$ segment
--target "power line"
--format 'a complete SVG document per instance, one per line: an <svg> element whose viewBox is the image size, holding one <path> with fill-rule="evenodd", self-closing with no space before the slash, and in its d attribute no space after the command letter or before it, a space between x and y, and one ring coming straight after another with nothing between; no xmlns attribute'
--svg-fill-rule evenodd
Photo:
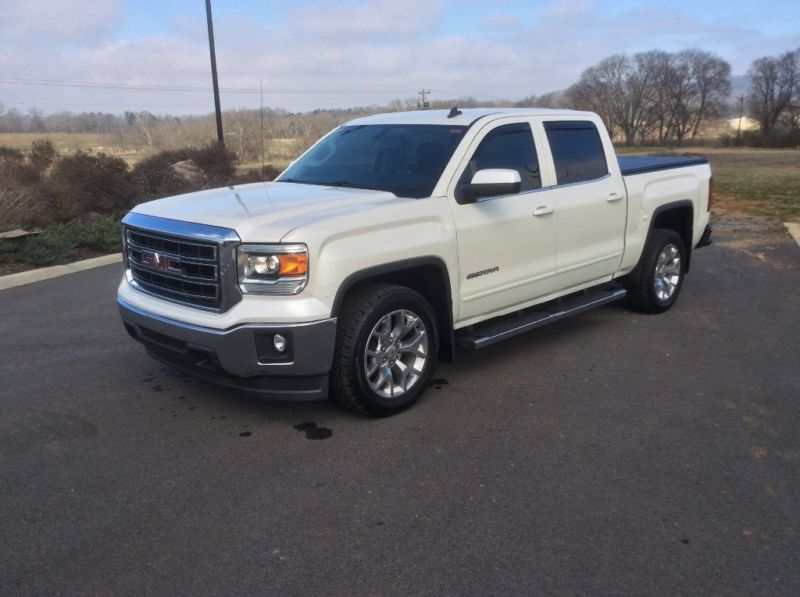
<svg viewBox="0 0 800 597"><path fill-rule="evenodd" d="M65 87L100 89L110 89L144 91L158 91L211 93L212 89L207 87L146 84L108 83L79 82L52 80L48 80L13 78L0 78L0 84L28 86ZM376 90L364 91L359 90L315 89L268 89L263 92L269 95L387 95L408 93L404 90L390 90L380 91ZM221 88L220 90L227 93L260 94L261 90L257 88ZM425 91L430 94L430 89Z"/></svg>

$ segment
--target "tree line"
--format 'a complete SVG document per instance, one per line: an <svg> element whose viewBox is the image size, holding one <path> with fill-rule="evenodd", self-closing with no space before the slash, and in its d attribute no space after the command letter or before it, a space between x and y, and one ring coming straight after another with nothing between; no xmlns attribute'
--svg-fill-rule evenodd
<svg viewBox="0 0 800 597"><path fill-rule="evenodd" d="M800 48L777 56L765 56L754 61L747 72L748 92L741 104L731 98L731 69L729 63L710 52L694 49L671 53L656 50L629 55L621 54L608 57L582 72L578 81L564 91L529 97L517 102L506 100L486 102L471 97L454 100L432 100L430 107L519 106L554 107L591 110L600 114L613 138L628 145L636 143L679 144L697 139L708 124L721 118L738 116L740 104L746 115L757 120L762 136L797 132L800 125ZM0 132L37 132L100 133L108 136L109 144L129 146L151 150L203 145L215 137L213 115L195 116L160 116L147 112L127 112L116 114L97 112L44 114L35 108L24 114L14 108L5 110L0 103ZM267 153L290 159L329 129L354 117L377 112L417 109L416 99L395 100L388 105L297 113L276 109L254 110L231 110L224 113L226 143L242 162L258 161L266 145Z"/></svg>
<svg viewBox="0 0 800 597"><path fill-rule="evenodd" d="M730 64L710 53L699 50L686 50L674 54L658 51L639 53L632 56L620 55L611 56L583 72L578 81L567 90L566 95L571 104L580 109L592 110L602 117L612 137L621 136L627 146L637 141L650 141L660 144L673 142L677 144L697 137L703 124L725 113L731 89Z"/></svg>

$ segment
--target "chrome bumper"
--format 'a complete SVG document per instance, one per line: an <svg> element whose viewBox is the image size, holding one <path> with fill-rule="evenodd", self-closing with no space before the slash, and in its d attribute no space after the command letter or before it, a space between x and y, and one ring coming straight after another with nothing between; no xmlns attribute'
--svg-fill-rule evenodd
<svg viewBox="0 0 800 597"><path fill-rule="evenodd" d="M244 324L223 331L184 323L141 310L118 298L117 303L124 326L131 336L143 344L150 355L178 370L220 385L261 393L270 398L286 400L314 400L327 398L328 376L332 363L335 340L336 318L306 323L290 324ZM279 354L272 345L273 336L279 333L288 339L287 349Z"/></svg>

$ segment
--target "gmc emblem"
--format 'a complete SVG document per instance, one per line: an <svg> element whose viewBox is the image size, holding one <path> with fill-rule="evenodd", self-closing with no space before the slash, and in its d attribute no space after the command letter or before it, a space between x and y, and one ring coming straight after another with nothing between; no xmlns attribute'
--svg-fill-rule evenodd
<svg viewBox="0 0 800 597"><path fill-rule="evenodd" d="M157 252L141 251L141 260L143 265L155 270L167 273L182 273L181 264L179 260L168 257Z"/></svg>

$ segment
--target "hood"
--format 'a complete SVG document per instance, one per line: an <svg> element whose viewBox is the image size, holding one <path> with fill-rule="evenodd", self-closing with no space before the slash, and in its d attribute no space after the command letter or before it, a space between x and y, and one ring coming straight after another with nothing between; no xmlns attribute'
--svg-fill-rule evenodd
<svg viewBox="0 0 800 597"><path fill-rule="evenodd" d="M293 229L310 222L360 211L392 201L401 201L393 194L388 192L351 188L331 187L293 183L274 182L270 183L258 183L200 191L139 204L133 211L141 214L182 221L216 226L235 230L244 242L278 242Z"/></svg>

